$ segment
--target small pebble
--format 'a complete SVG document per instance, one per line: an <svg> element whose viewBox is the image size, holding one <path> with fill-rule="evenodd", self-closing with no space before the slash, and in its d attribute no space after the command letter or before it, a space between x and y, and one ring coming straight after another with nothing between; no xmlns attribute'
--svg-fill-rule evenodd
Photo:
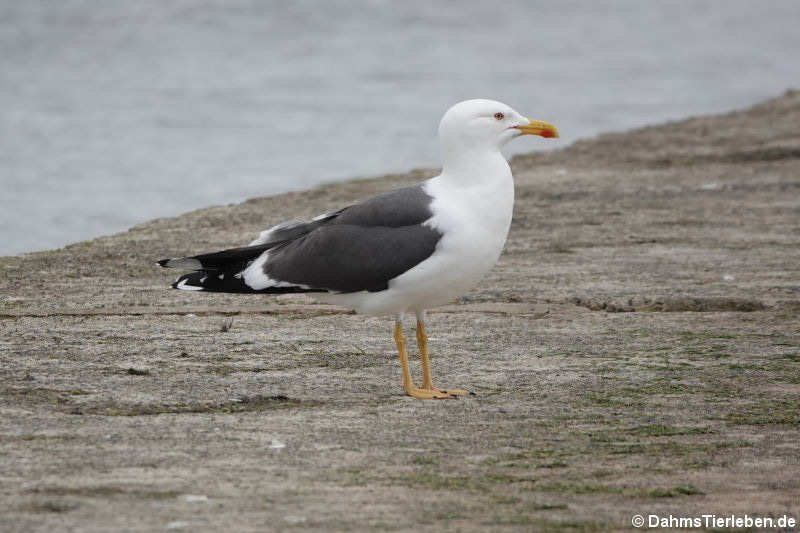
<svg viewBox="0 0 800 533"><path fill-rule="evenodd" d="M203 503L208 502L208 497L205 495L194 495L188 494L184 496L184 500L189 503Z"/></svg>

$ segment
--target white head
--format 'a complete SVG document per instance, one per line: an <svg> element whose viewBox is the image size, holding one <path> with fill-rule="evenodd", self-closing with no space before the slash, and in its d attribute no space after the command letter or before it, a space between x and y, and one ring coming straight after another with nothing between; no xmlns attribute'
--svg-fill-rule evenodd
<svg viewBox="0 0 800 533"><path fill-rule="evenodd" d="M444 164L458 154L480 151L489 151L496 152L511 139L522 135L531 134L546 137L558 137L557 129L551 124L526 118L509 106L496 101L480 99L473 99L460 102L451 107L444 115L439 126L439 136Z"/></svg>

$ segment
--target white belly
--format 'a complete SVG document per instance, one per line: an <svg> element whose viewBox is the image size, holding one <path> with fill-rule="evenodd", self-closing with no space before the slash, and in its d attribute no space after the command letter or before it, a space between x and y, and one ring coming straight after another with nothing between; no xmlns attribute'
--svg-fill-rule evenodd
<svg viewBox="0 0 800 533"><path fill-rule="evenodd" d="M511 222L514 197L513 182L509 171L506 179L465 187L455 187L437 177L427 182L425 190L435 198L432 207L434 215L426 224L444 233L433 255L415 267L390 281L388 290L373 293L329 294L317 296L321 300L351 308L363 314L396 314L408 311L417 311L445 304L464 294L477 284L496 263L503 249Z"/></svg>

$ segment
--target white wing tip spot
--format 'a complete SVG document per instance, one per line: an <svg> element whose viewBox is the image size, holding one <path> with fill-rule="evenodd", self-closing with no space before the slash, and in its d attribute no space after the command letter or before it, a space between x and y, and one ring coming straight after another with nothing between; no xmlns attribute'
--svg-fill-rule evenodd
<svg viewBox="0 0 800 533"><path fill-rule="evenodd" d="M205 290L201 287L192 285L188 285L186 279L184 279L177 283L176 288L182 290L196 291L200 291Z"/></svg>

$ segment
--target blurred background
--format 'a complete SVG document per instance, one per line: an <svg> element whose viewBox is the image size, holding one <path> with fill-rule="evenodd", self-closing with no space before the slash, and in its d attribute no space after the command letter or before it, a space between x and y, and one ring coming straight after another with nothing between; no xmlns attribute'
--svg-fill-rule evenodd
<svg viewBox="0 0 800 533"><path fill-rule="evenodd" d="M800 1L713 0L688 2L594 1L462 1L266 2L230 0L210 1L0 1L0 256L51 248L121 230L148 219L339 180L438 165L437 124L445 109L461 99L480 97L502 100L530 116L555 123L563 134L559 142L514 142L508 153L560 147L578 138L701 113L717 112L745 106L800 85Z"/></svg>

